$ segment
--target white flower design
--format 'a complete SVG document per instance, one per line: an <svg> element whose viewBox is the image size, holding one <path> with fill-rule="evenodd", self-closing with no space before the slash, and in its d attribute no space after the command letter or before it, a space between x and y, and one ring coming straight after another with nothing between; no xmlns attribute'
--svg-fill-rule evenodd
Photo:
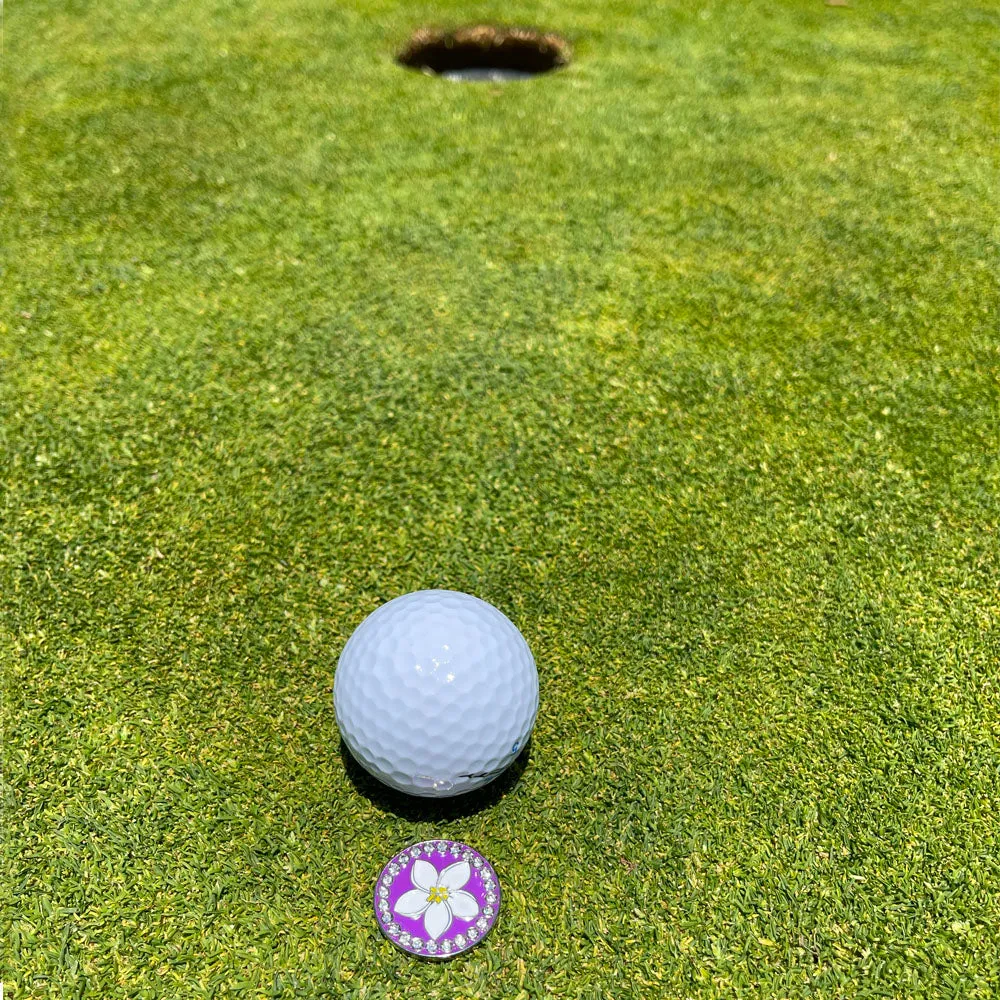
<svg viewBox="0 0 1000 1000"><path fill-rule="evenodd" d="M426 933L430 939L435 940L447 931L455 917L465 921L472 921L479 915L478 901L470 894L462 889L472 875L469 862L461 861L450 865L439 873L433 864L421 859L414 862L410 875L415 888L404 893L395 904L395 912L403 916L414 919L423 916Z"/></svg>

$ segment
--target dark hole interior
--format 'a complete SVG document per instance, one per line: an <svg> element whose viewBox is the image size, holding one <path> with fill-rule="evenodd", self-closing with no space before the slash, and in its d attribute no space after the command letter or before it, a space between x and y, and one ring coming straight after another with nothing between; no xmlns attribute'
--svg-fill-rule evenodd
<svg viewBox="0 0 1000 1000"><path fill-rule="evenodd" d="M424 31L418 32L396 59L402 65L440 74L464 70L479 69L503 70L529 74L542 74L566 65L569 58L568 45L556 36L520 30L505 30L483 26L446 33Z"/></svg>

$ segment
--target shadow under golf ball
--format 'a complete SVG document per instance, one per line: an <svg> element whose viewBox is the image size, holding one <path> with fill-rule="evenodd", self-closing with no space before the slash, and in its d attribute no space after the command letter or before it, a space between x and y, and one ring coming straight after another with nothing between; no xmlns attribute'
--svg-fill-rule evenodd
<svg viewBox="0 0 1000 1000"><path fill-rule="evenodd" d="M530 762L531 739L507 769L495 779L485 786L457 796L442 798L428 798L411 796L385 785L370 774L356 761L346 743L341 739L340 750L347 776L356 791L377 807L398 817L413 821L436 821L472 816L495 805L516 785Z"/></svg>

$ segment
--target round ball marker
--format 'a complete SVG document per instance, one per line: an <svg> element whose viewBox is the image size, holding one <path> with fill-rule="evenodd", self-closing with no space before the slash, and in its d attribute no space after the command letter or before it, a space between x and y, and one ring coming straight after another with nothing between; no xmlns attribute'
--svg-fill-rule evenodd
<svg viewBox="0 0 1000 1000"><path fill-rule="evenodd" d="M414 843L392 857L382 870L375 887L374 906L380 931L402 951L425 958L446 959L467 951L484 939L497 921L501 903L499 880L491 864L478 852L463 843L445 840Z"/></svg>

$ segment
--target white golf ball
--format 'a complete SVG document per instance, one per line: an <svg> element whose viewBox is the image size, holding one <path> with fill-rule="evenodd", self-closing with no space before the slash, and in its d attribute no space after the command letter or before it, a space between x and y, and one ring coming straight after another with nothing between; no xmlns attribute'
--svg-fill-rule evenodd
<svg viewBox="0 0 1000 1000"><path fill-rule="evenodd" d="M334 704L339 731L355 759L375 778L403 792L424 797L447 797L477 789L497 777L513 762L530 737L538 710L539 684L534 660L525 640L509 619L491 605L475 597L455 591L425 590L398 597L371 613L351 635L338 661L334 684Z"/></svg>

